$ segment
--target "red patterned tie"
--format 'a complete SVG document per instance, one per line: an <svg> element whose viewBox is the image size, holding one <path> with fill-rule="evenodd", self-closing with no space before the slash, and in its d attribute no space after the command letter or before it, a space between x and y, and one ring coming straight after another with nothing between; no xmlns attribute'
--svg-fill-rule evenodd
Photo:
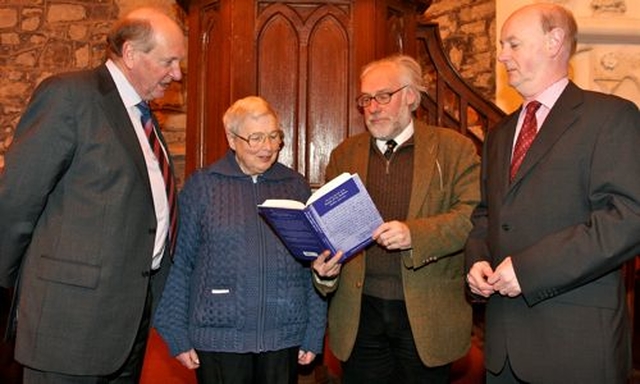
<svg viewBox="0 0 640 384"><path fill-rule="evenodd" d="M510 168L510 181L513 181L518 170L521 165L528 150L535 138L537 133L537 127L536 112L542 104L534 100L527 105L525 116L520 132L515 145Z"/></svg>
<svg viewBox="0 0 640 384"><path fill-rule="evenodd" d="M155 156L159 163L159 165L165 184L166 189L169 213L169 239L170 255L172 255L175 248L177 229L177 202L175 181L173 173L170 167L170 163L158 137L155 125L153 121L150 109L147 103L143 101L136 105L141 113L141 122L148 140Z"/></svg>

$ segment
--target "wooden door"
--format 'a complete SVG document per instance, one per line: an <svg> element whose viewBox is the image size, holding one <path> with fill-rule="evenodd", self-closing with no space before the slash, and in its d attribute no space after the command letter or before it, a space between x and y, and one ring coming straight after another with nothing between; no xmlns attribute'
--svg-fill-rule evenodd
<svg viewBox="0 0 640 384"><path fill-rule="evenodd" d="M188 2L189 20L188 105L186 169L187 174L218 159L226 152L227 145L221 120L225 110L236 99L252 94L259 95L271 102L280 115L286 139L279 161L303 174L314 188L324 182L324 170L332 149L347 137L365 130L362 120L355 106L360 68L369 61L397 52L414 54L416 50L415 26L417 14L427 8L424 1L359 0L355 1L315 1L193 0Z"/></svg>

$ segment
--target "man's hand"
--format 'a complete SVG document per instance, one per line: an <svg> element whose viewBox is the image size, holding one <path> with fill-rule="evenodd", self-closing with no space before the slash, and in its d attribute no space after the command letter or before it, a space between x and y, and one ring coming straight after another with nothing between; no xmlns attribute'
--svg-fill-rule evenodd
<svg viewBox="0 0 640 384"><path fill-rule="evenodd" d="M475 262L469 272L466 279L472 293L487 298L494 293L494 288L492 284L488 282L489 277L493 275L494 273L490 265L487 261Z"/></svg>
<svg viewBox="0 0 640 384"><path fill-rule="evenodd" d="M317 276L324 278L332 278L337 277L341 270L341 265L339 262L343 254L342 250L338 252L332 256L329 250L326 250L314 260L312 264L312 267Z"/></svg>
<svg viewBox="0 0 640 384"><path fill-rule="evenodd" d="M399 221L390 221L382 224L373 232L372 236L373 240L383 247L389 250L401 250L410 249L412 245L411 235L409 227L404 223Z"/></svg>
<svg viewBox="0 0 640 384"><path fill-rule="evenodd" d="M521 288L520 286L514 270L511 257L509 256L502 261L498 266L492 276L487 279L487 282L492 285L494 290L504 296L514 297L521 294Z"/></svg>

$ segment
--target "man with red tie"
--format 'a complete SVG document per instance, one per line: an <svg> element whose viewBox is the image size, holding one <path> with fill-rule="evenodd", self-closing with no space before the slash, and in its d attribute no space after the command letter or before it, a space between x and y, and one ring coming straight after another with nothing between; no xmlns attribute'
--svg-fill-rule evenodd
<svg viewBox="0 0 640 384"><path fill-rule="evenodd" d="M538 3L520 9L510 16L502 28L500 61L506 68L510 83L524 99L522 108L509 116L488 134L484 147L481 184L482 199L472 215L473 227L466 246L467 281L472 293L486 302L485 358L488 383L563 383L624 384L630 371L630 335L621 265L640 252L640 113L634 104L618 97L582 90L568 79L569 60L576 48L577 24L570 11L559 5Z"/></svg>

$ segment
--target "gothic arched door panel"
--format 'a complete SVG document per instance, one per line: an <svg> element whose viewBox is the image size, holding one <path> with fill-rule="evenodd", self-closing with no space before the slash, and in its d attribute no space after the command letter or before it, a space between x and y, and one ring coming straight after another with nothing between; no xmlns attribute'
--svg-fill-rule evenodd
<svg viewBox="0 0 640 384"><path fill-rule="evenodd" d="M319 6L308 13L308 6L300 9L290 5L274 4L267 8L257 19L256 38L258 62L258 93L273 103L280 116L287 139L278 161L299 170L314 187L320 185L324 179L324 168L331 150L346 137L348 125L349 92L347 80L350 74L349 57L350 38L348 33L349 19L344 11L332 5Z"/></svg>
<svg viewBox="0 0 640 384"><path fill-rule="evenodd" d="M278 161L297 170L304 175L314 188L324 183L324 170L332 149L347 137L363 131L364 127L354 102L358 89L358 74L362 65L374 59L396 52L415 53L415 33L416 11L424 8L424 1L390 0L332 0L324 1L182 0L189 8L189 46L186 174L218 159L226 152L227 145L221 121L225 110L236 99L253 94L260 95L272 103L280 115L287 139Z"/></svg>

